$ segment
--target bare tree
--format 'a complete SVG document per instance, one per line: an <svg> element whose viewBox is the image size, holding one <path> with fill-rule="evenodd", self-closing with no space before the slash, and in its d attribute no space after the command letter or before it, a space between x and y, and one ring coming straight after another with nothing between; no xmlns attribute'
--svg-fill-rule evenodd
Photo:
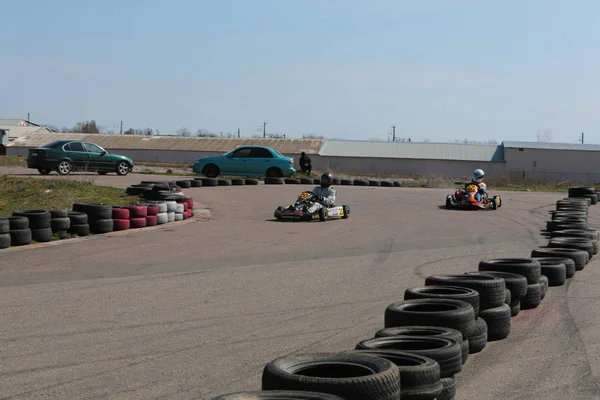
<svg viewBox="0 0 600 400"><path fill-rule="evenodd" d="M218 137L218 135L206 129L198 129L196 132L196 136L201 137Z"/></svg>
<svg viewBox="0 0 600 400"><path fill-rule="evenodd" d="M311 134L303 134L302 137L304 139L325 139L325 137L321 135Z"/></svg>
<svg viewBox="0 0 600 400"><path fill-rule="evenodd" d="M536 134L536 138L538 142L550 142L552 139L552 133L551 129L547 128L543 129L538 129Z"/></svg>
<svg viewBox="0 0 600 400"><path fill-rule="evenodd" d="M187 137L191 136L191 133L187 128L183 127L176 131L176 135L178 136L182 136Z"/></svg>

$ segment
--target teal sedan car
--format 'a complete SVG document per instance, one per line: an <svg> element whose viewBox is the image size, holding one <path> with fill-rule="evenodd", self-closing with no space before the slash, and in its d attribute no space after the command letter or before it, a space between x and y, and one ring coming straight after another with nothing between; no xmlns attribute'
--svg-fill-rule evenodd
<svg viewBox="0 0 600 400"><path fill-rule="evenodd" d="M291 176L296 172L293 158L287 157L272 148L263 146L241 146L219 156L212 156L200 158L193 163L192 169L194 173L203 174L208 177L215 178L220 175L268 177L287 177Z"/></svg>

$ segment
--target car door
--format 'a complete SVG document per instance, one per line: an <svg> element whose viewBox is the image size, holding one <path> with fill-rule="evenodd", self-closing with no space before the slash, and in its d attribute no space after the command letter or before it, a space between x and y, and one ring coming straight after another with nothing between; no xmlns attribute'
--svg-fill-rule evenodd
<svg viewBox="0 0 600 400"><path fill-rule="evenodd" d="M115 169L111 160L104 151L104 150L97 145L93 143L88 142L84 142L85 148L87 152L88 162L87 169L91 171L111 171Z"/></svg>
<svg viewBox="0 0 600 400"><path fill-rule="evenodd" d="M264 175L269 168L274 165L274 158L272 154L268 149L257 147L252 149L252 155L254 162L254 167L255 173L259 174Z"/></svg>
<svg viewBox="0 0 600 400"><path fill-rule="evenodd" d="M75 142L70 142L64 145L63 148L67 156L72 162L75 169L83 171L87 170L88 158L87 153L81 142L77 142L73 141Z"/></svg>
<svg viewBox="0 0 600 400"><path fill-rule="evenodd" d="M233 174L239 174L252 173L252 161L251 154L252 148L248 147L242 147L232 152L230 156L225 158L224 165L225 168L221 167L222 174L230 173Z"/></svg>

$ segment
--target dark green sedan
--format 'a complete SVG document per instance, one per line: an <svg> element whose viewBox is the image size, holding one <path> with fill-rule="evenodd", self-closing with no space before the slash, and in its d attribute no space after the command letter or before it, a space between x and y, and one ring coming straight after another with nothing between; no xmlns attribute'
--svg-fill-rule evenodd
<svg viewBox="0 0 600 400"><path fill-rule="evenodd" d="M134 164L131 159L122 155L109 153L99 146L93 143L77 140L56 140L37 148L29 149L27 160L28 168L37 169L40 174L46 175L55 170L60 175L66 175L74 171L82 171L95 172L104 175L110 172L114 172L118 175L127 175L133 168Z"/></svg>

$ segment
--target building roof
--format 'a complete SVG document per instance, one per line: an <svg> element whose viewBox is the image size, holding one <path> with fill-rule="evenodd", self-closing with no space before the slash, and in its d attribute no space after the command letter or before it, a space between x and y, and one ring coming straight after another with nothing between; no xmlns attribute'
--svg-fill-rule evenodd
<svg viewBox="0 0 600 400"><path fill-rule="evenodd" d="M512 148L535 149L558 150L590 151L600 151L600 145L596 144L567 143L534 142L515 141L503 141L503 148Z"/></svg>
<svg viewBox="0 0 600 400"><path fill-rule="evenodd" d="M38 147L55 140L82 140L92 142L106 149L157 150L197 151L223 153L242 145L254 145L271 147L284 154L299 154L303 151L309 154L317 154L324 140L318 139L276 139L222 138L186 137L162 136L142 136L111 134L48 133L32 133L17 138L9 142L8 147L22 147L29 148Z"/></svg>
<svg viewBox="0 0 600 400"><path fill-rule="evenodd" d="M0 130L8 130L9 138L16 138L31 134L44 134L52 132L48 128L44 127L37 126L24 126L8 125L4 125L0 122Z"/></svg>
<svg viewBox="0 0 600 400"><path fill-rule="evenodd" d="M482 145L460 144L436 143L377 142L373 141L327 140L318 154L325 156L356 157L394 158L423 159L459 160L468 161L485 161L504 162L502 146L497 145Z"/></svg>
<svg viewBox="0 0 600 400"><path fill-rule="evenodd" d="M12 127L25 126L31 126L38 127L41 125L33 123L30 121L25 120L27 119L0 119L0 126Z"/></svg>

